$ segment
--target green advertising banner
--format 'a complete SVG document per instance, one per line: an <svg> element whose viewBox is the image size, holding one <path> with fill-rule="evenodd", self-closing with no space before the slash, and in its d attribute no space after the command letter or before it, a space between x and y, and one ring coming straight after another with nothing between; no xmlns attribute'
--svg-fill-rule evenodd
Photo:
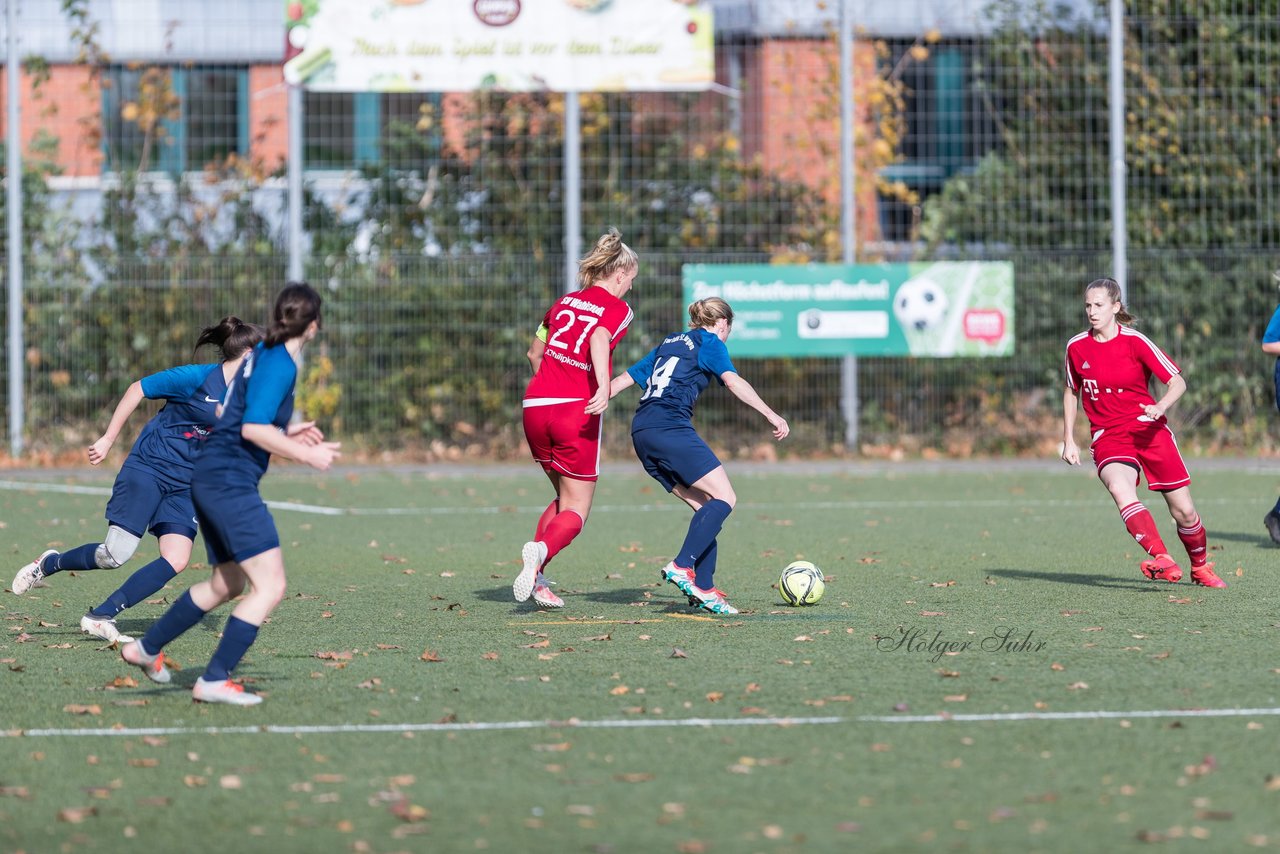
<svg viewBox="0 0 1280 854"><path fill-rule="evenodd" d="M1006 262L942 262L865 265L686 265L682 268L685 303L717 295L730 303L735 313L730 349L734 357L813 356L829 355L950 357L1007 356L1014 354L1013 264Z"/></svg>

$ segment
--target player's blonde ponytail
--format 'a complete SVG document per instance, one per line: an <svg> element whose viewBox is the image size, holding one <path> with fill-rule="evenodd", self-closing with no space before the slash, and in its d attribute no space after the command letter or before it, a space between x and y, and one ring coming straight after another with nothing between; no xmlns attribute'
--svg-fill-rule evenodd
<svg viewBox="0 0 1280 854"><path fill-rule="evenodd" d="M714 326L718 320L724 318L731 326L733 321L734 313L728 302L719 297L708 297L690 304L688 310L690 320L689 327L694 329Z"/></svg>
<svg viewBox="0 0 1280 854"><path fill-rule="evenodd" d="M1096 289L1104 289L1113 303L1118 303L1120 308L1116 315L1116 321L1120 324L1131 328L1137 326L1137 319L1128 312L1123 301L1120 287L1117 281L1109 277L1105 277L1094 280L1086 287L1085 292Z"/></svg>
<svg viewBox="0 0 1280 854"><path fill-rule="evenodd" d="M622 241L620 232L615 227L611 227L598 238L592 250L580 260L577 281L582 288L589 287L596 282L607 278L619 270L630 270L638 267L638 255Z"/></svg>

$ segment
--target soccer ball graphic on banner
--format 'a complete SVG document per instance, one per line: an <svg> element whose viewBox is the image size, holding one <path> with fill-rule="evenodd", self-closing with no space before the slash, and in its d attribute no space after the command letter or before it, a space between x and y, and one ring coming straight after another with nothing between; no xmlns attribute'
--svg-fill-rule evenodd
<svg viewBox="0 0 1280 854"><path fill-rule="evenodd" d="M895 316L903 327L919 332L924 332L939 327L947 313L948 299L944 290L935 282L926 278L917 278L908 281L899 287L893 302Z"/></svg>
<svg viewBox="0 0 1280 854"><path fill-rule="evenodd" d="M778 584L778 588L783 599L788 605L799 606L815 605L821 598L825 589L824 577L820 569L810 561L798 560L791 563L782 571Z"/></svg>

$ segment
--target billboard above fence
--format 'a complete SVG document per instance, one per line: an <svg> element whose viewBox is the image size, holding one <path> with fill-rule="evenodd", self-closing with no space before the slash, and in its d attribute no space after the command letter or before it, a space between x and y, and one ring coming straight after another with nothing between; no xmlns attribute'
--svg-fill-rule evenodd
<svg viewBox="0 0 1280 854"><path fill-rule="evenodd" d="M682 268L685 302L716 296L727 300L735 312L730 350L735 357L751 357L847 355L944 357L1009 356L1014 352L1014 300L1012 263L1004 262L943 262L869 265L686 265Z"/></svg>
<svg viewBox="0 0 1280 854"><path fill-rule="evenodd" d="M491 88L513 91L682 91L707 89L714 81L713 24L710 9L693 0L369 0L290 0L285 6L289 58L284 67L285 81L317 91L355 92L464 91Z"/></svg>

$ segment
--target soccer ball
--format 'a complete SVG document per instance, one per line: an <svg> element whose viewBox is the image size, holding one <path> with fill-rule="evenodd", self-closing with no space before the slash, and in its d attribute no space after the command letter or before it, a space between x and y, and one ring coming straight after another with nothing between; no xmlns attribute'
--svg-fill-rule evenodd
<svg viewBox="0 0 1280 854"><path fill-rule="evenodd" d="M904 283L895 294L893 303L895 315L902 326L920 332L935 328L940 325L946 314L948 306L947 295L941 287L930 279L918 278Z"/></svg>
<svg viewBox="0 0 1280 854"><path fill-rule="evenodd" d="M825 589L824 577L820 569L810 561L798 560L792 562L783 570L778 584L778 588L785 602L790 605L797 606L815 605L821 598Z"/></svg>

